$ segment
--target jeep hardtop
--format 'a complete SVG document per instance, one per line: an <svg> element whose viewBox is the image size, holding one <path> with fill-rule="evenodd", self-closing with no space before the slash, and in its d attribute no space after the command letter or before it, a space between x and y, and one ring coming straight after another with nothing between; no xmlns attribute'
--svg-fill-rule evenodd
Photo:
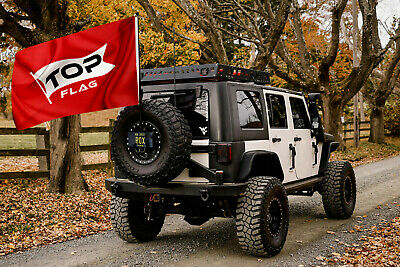
<svg viewBox="0 0 400 267"><path fill-rule="evenodd" d="M330 155L339 145L331 135L324 133L317 107L318 94L309 94L307 99L301 92L267 86L270 77L264 72L218 64L201 65L141 70L140 105L122 108L114 125L111 147L112 157L115 163L115 178L106 179L106 188L112 193L111 208L111 217L114 228L121 238L129 242L141 242L154 239L160 231L166 214L182 214L187 222L194 225L200 225L214 217L230 217L236 220L238 241L244 250L256 256L273 256L280 252L285 242L288 230L289 212L287 195L311 195L318 191L322 196L324 208L328 217L344 219L352 215L356 199L356 185L353 169L348 162L329 162Z"/></svg>

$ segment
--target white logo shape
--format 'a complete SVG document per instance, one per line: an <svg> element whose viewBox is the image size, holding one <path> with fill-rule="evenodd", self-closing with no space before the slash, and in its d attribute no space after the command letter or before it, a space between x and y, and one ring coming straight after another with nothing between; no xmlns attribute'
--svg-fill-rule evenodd
<svg viewBox="0 0 400 267"><path fill-rule="evenodd" d="M60 89L71 84L81 81L105 75L111 71L116 66L112 64L104 62L103 59L107 45L107 44L101 47L101 48L85 57L79 58L67 59L53 62L41 68L35 73L30 73L39 85L51 105L50 96L55 92Z"/></svg>
<svg viewBox="0 0 400 267"><path fill-rule="evenodd" d="M199 127L199 128L204 136L205 134L206 136L207 131L207 127Z"/></svg>

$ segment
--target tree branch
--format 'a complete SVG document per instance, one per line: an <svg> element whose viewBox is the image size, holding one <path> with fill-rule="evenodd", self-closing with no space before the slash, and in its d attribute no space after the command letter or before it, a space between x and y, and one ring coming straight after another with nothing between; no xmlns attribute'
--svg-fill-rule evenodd
<svg viewBox="0 0 400 267"><path fill-rule="evenodd" d="M290 76L288 72L283 71L281 67L277 65L273 58L271 56L271 58L269 61L268 66L271 67L271 68L278 77L293 85L303 89L305 90L309 90L310 88L311 87L307 84L301 81L291 77Z"/></svg>
<svg viewBox="0 0 400 267"><path fill-rule="evenodd" d="M292 0L282 0L278 10L273 20L269 21L271 28L268 33L267 37L265 38L266 42L263 43L258 55L257 56L253 67L256 69L261 70L265 69L266 65L267 65L284 29L290 9L290 7Z"/></svg>
<svg viewBox="0 0 400 267"><path fill-rule="evenodd" d="M4 7L0 3L0 17L1 21L0 26L0 32L6 33L7 34L14 38L21 46L26 47L30 46L37 43L31 30L20 25L14 18L9 15L8 11L6 11Z"/></svg>
<svg viewBox="0 0 400 267"><path fill-rule="evenodd" d="M300 63L302 67L308 74L309 75L313 76L310 67L310 57L309 53L304 37L304 35L301 23L300 10L297 0L293 2L294 10L292 13L291 24L295 34L299 50L299 53Z"/></svg>
<svg viewBox="0 0 400 267"><path fill-rule="evenodd" d="M149 2L148 0L137 0L141 6L142 6L146 13L149 19L152 23L153 28L156 32L163 33L164 39L166 42L171 43L173 42L173 38L171 36L164 28L160 18L159 17L156 13L153 7Z"/></svg>
<svg viewBox="0 0 400 267"><path fill-rule="evenodd" d="M339 0L339 2L332 10L332 21L331 40L329 49L328 54L324 57L320 63L319 68L319 74L320 80L325 86L330 82L329 71L330 67L333 65L336 59L339 46L340 23L342 15L347 4L347 0Z"/></svg>
<svg viewBox="0 0 400 267"><path fill-rule="evenodd" d="M199 2L201 6L204 10L204 19L194 7L189 0L173 0L173 2L179 6L187 15L204 33L207 38L211 43L215 50L214 54L215 54L219 62L223 64L228 64L228 57L225 48L223 39L220 33L217 28L218 26L215 21L212 15L212 12L206 0L200 0Z"/></svg>

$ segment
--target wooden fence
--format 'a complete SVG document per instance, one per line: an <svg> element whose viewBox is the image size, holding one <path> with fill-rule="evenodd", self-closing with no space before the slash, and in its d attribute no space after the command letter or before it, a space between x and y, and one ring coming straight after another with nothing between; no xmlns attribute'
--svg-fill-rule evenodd
<svg viewBox="0 0 400 267"><path fill-rule="evenodd" d="M38 178L49 178L50 154L50 140L49 131L42 127L38 127L36 128L32 128L20 131L14 128L0 128L0 135L44 135L44 140L45 148L27 149L0 149L0 156L33 156L37 157L42 156L46 156L47 170L10 172L0 172L0 179ZM113 169L113 164L111 160L110 151L111 132L114 120L110 120L109 126L89 127L82 127L81 133L108 133L108 144L104 144L80 146L81 152L90 152L106 150L108 151L108 161L103 163L87 164L82 165L82 170L106 169L111 177Z"/></svg>
<svg viewBox="0 0 400 267"><path fill-rule="evenodd" d="M370 121L360 121L359 124L358 128L359 130L359 139L365 139L369 138L369 133L371 129L370 125ZM344 123L344 141L353 140L354 133L354 123L351 121ZM368 132L368 135L364 134L362 133ZM353 135L349 136L351 132Z"/></svg>

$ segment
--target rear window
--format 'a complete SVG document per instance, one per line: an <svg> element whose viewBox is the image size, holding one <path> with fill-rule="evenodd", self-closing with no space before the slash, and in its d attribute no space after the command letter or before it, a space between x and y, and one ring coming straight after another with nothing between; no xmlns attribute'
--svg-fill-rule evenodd
<svg viewBox="0 0 400 267"><path fill-rule="evenodd" d="M262 116L262 107L260 98L260 94L258 92L244 91L236 91L236 97L238 109L240 124L241 128L250 129L263 129Z"/></svg>
<svg viewBox="0 0 400 267"><path fill-rule="evenodd" d="M184 94L183 90L177 91L176 104L178 108L184 115L188 122L191 129L193 139L209 139L209 94L207 90L202 90L200 96L196 98L187 90L188 94ZM174 97L172 96L173 92L145 92L143 98L144 99L157 98L155 99L165 101L174 105L175 101Z"/></svg>
<svg viewBox="0 0 400 267"><path fill-rule="evenodd" d="M268 111L268 116L271 129L272 128L287 128L287 120L285 103L283 95L266 94L267 105Z"/></svg>

